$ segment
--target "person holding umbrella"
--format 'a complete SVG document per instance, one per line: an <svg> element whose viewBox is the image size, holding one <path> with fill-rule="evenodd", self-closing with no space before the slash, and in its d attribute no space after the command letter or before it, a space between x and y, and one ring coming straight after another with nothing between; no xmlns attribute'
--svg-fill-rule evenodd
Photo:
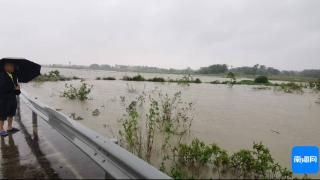
<svg viewBox="0 0 320 180"><path fill-rule="evenodd" d="M4 72L0 72L0 135L3 136L7 136L9 131L10 132L15 132L20 131L16 128L12 127L13 118L15 115L17 107L17 103L16 96L20 94L20 87L18 84L16 75L14 73L14 65L10 63L6 63L4 66ZM7 131L5 131L4 126L4 122L7 118L8 120L8 126Z"/></svg>
<svg viewBox="0 0 320 180"><path fill-rule="evenodd" d="M40 74L41 66L28 60L23 59L4 58L0 60L0 136L6 137L9 133L19 132L19 129L12 126L14 115L15 117L17 106L17 101L16 96L21 93L20 88L18 82L28 82ZM4 121L8 120L7 130L4 129Z"/></svg>

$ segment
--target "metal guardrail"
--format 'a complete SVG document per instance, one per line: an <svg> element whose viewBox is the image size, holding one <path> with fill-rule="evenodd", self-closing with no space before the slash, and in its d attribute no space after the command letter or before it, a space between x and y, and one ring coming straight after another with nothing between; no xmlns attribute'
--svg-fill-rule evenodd
<svg viewBox="0 0 320 180"><path fill-rule="evenodd" d="M69 117L39 102L30 99L24 91L20 96L20 98L32 111L34 116L38 115L48 123L53 128L86 154L103 169L106 171L106 178L123 179L171 179L170 177L160 171L141 159L124 149L107 138L85 127L79 123L70 119Z"/></svg>

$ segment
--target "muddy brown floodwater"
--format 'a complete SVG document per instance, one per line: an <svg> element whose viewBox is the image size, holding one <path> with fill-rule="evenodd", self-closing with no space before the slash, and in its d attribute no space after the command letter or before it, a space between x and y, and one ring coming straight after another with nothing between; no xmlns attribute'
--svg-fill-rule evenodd
<svg viewBox="0 0 320 180"><path fill-rule="evenodd" d="M83 103L76 101L71 101L60 97L61 93L64 89L65 82L56 82L34 83L24 84L22 87L29 95L35 97L40 101L62 111L68 115L74 112L85 119L78 122L96 131L109 137L113 137L117 138L117 134L120 127L119 120L124 112L120 104L120 96L125 96L132 99L143 91L151 91L156 88L162 90L162 92L172 94L178 91L182 91L182 96L185 101L193 102L195 110L194 115L194 120L192 126L192 136L200 139L208 143L216 143L222 147L232 152L236 151L242 148L251 148L253 142L257 142L261 141L269 147L274 158L282 165L291 168L291 145L318 145L320 134L320 105L314 102L318 99L319 94L308 92L302 94L288 94L271 90L255 90L250 86L235 86L231 88L225 85L216 85L204 83L200 84L192 84L189 86L181 86L174 83L128 82L119 80L113 81L93 80L97 77L103 77L112 76L120 79L124 75L136 75L137 73L63 69L58 69L63 75L70 76L77 76L86 79L87 83L92 84L93 88L88 101ZM139 73L148 78L157 76L171 79L182 77L181 75L157 74L149 74ZM207 82L220 79L212 76L198 76L202 81ZM101 113L99 116L92 116L92 111L98 108ZM134 93L128 91L128 86L136 90ZM71 81L70 83L77 85L80 81ZM42 71L47 72L53 69L45 68Z"/></svg>

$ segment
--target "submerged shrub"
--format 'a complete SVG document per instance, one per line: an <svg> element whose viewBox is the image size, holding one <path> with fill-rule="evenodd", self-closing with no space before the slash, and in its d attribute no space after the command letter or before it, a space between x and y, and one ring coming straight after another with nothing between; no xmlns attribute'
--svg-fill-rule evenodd
<svg viewBox="0 0 320 180"><path fill-rule="evenodd" d="M148 81L155 82L166 82L166 80L164 78L160 77L153 77L155 78L148 79Z"/></svg>
<svg viewBox="0 0 320 180"><path fill-rule="evenodd" d="M100 78L102 77L97 77L96 80L116 80L116 78L112 77L104 77Z"/></svg>
<svg viewBox="0 0 320 180"><path fill-rule="evenodd" d="M135 81L145 81L145 79L142 75L138 74L139 75L133 76L132 80Z"/></svg>
<svg viewBox="0 0 320 180"><path fill-rule="evenodd" d="M112 77L104 77L101 79L106 80L116 80L116 78Z"/></svg>
<svg viewBox="0 0 320 180"><path fill-rule="evenodd" d="M261 84L265 84L269 83L269 81L267 77L265 76L259 76L255 78L254 82L257 83Z"/></svg>
<svg viewBox="0 0 320 180"><path fill-rule="evenodd" d="M174 80L170 80L170 82L177 82L178 84L185 85L189 85L191 83L202 83L202 81L198 78L194 79L190 74L188 75L183 76L181 79Z"/></svg>
<svg viewBox="0 0 320 180"><path fill-rule="evenodd" d="M291 82L289 83L283 83L278 86L278 90L282 91L286 93L292 93L294 92L303 93L303 86L302 84L298 84Z"/></svg>
<svg viewBox="0 0 320 180"><path fill-rule="evenodd" d="M138 74L138 75L132 77L128 76L123 76L122 80L127 81L145 81L145 79L142 75Z"/></svg>
<svg viewBox="0 0 320 180"><path fill-rule="evenodd" d="M84 119L80 116L76 115L76 113L71 113L69 117L73 119L74 120L82 120Z"/></svg>
<svg viewBox="0 0 320 180"><path fill-rule="evenodd" d="M71 100L78 99L81 101L87 100L92 88L92 85L89 85L83 81L81 81L81 86L78 88L75 87L71 84L65 84L65 89L62 95L62 97L64 97Z"/></svg>
<svg viewBox="0 0 320 180"><path fill-rule="evenodd" d="M194 83L202 83L202 81L198 78L197 77L194 81Z"/></svg>
<svg viewBox="0 0 320 180"><path fill-rule="evenodd" d="M260 142L261 143L253 143L252 149L243 149L236 152L229 156L227 151L214 144L206 144L198 139L196 138L189 144L181 144L175 152L174 157L166 159L172 160L171 167L162 168L163 171L171 175L175 178L180 178L189 179L193 177L197 178L211 178L215 179L215 177L201 176L211 169L213 172L217 171L219 179L227 177L229 178L246 179L284 179L293 178L292 172L287 169L282 167L277 163L274 160L268 148ZM308 178L308 176L304 176L304 178Z"/></svg>
<svg viewBox="0 0 320 180"><path fill-rule="evenodd" d="M46 73L39 76L34 80L37 82L54 81L65 81L73 79L80 79L80 78L73 76L75 77L69 78L65 77L59 74L61 73L57 70L52 70L54 71L50 71L48 74Z"/></svg>
<svg viewBox="0 0 320 180"><path fill-rule="evenodd" d="M320 79L319 79L315 81L310 81L308 82L308 86L310 89L314 89L315 90L320 91Z"/></svg>

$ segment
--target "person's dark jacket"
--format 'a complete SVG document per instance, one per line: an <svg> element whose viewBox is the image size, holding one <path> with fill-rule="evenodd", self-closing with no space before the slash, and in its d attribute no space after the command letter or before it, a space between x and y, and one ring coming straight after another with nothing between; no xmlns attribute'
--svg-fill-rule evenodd
<svg viewBox="0 0 320 180"><path fill-rule="evenodd" d="M20 90L16 90L15 87L18 86L17 78L15 74L13 74L13 81L10 77L6 72L0 72L0 98L3 99L11 99L16 98L16 95L18 95L22 92Z"/></svg>

